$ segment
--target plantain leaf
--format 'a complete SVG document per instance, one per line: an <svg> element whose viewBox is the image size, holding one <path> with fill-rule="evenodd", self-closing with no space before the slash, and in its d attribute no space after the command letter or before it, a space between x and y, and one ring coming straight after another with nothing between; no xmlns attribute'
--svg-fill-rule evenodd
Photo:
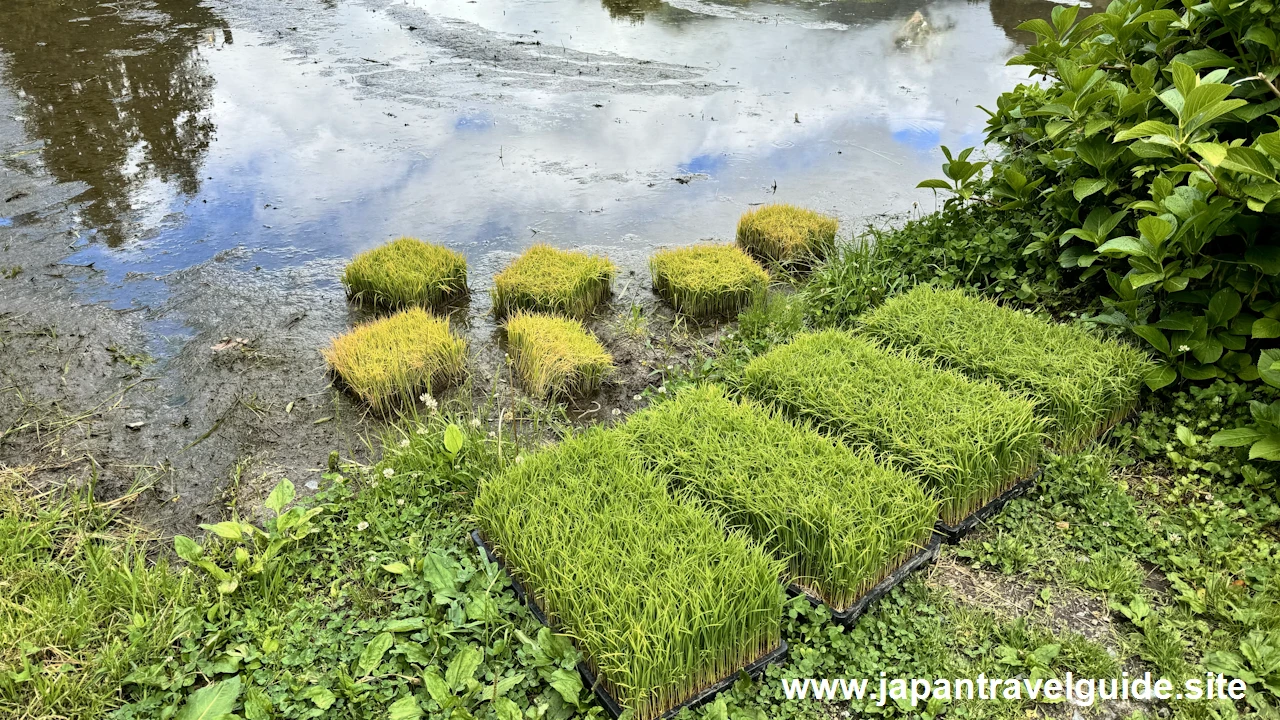
<svg viewBox="0 0 1280 720"><path fill-rule="evenodd" d="M238 675L206 686L191 694L177 714L174 720L214 720L234 711L242 689L241 679Z"/></svg>

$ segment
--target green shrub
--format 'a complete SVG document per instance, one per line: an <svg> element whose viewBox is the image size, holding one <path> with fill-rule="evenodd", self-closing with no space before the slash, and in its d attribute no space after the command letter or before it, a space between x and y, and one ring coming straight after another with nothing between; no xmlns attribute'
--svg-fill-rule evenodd
<svg viewBox="0 0 1280 720"><path fill-rule="evenodd" d="M779 644L783 596L778 580L784 566L770 559L738 531L729 531L690 498L677 499L662 482L631 459L626 442L614 431L595 429L531 456L482 483L473 511L482 532L552 621L573 637L604 688L639 720L651 720L692 696L701 688L729 676Z"/></svg>
<svg viewBox="0 0 1280 720"><path fill-rule="evenodd" d="M402 237L389 243L357 255L345 269L342 280L349 296L357 302L396 309L408 306L436 307L467 294L467 263L462 254L442 246L407 237Z"/></svg>
<svg viewBox="0 0 1280 720"><path fill-rule="evenodd" d="M558 313L577 318L584 318L610 293L610 284L617 271L616 266L606 258L581 252L559 250L543 243L530 248L494 277L494 287L491 292L495 316L502 317L517 310Z"/></svg>
<svg viewBox="0 0 1280 720"><path fill-rule="evenodd" d="M1166 4L1155 0L1120 0L1082 19L1077 8L1055 7L1050 20L1032 19L1019 27L1038 36L1036 44L1011 62L1029 67L1036 80L999 96L991 114L986 142L1002 146L988 178L962 153L943 166L947 179L929 180L923 185L957 192L956 204L970 197L1003 213L1045 217L1042 230L999 252L1006 258L1028 257L1063 267L1068 289L1082 300L1094 320L1126 328L1161 354L1165 362L1147 380L1154 389L1177 380L1243 379L1280 385L1280 302L1280 245L1271 229L1280 210L1280 133L1276 129L1280 99L1275 80L1280 51L1280 12L1269 2Z"/></svg>
<svg viewBox="0 0 1280 720"><path fill-rule="evenodd" d="M699 317L732 314L737 312L768 285L769 277L763 268L740 248L732 245L704 244L656 252L649 260L654 290L680 312Z"/></svg>
<svg viewBox="0 0 1280 720"><path fill-rule="evenodd" d="M420 391L432 392L461 379L466 373L467 341L450 333L448 320L435 317L420 308L410 308L390 316L362 324L336 340L322 353L333 371L354 394L377 410L385 411L397 406L410 404Z"/></svg>
<svg viewBox="0 0 1280 720"><path fill-rule="evenodd" d="M677 397L632 415L621 429L635 448L641 461L680 489L691 491L733 528L739 528L787 563L790 579L838 611L845 610L929 541L939 506L913 478L894 468L877 464L869 453L853 452L748 400L740 404L726 397L723 388L709 385L683 391Z"/></svg>
<svg viewBox="0 0 1280 720"><path fill-rule="evenodd" d="M864 331L900 348L914 348L946 365L978 377L986 377L1030 397L1047 421L1047 431L1059 449L1075 449L1121 420L1137 403L1143 379L1153 366L1145 354L1133 348L1100 339L1080 327L1054 324L958 290L943 291L920 285L909 292L891 299L864 318Z"/></svg>
<svg viewBox="0 0 1280 720"><path fill-rule="evenodd" d="M953 525L1034 471L1040 456L1043 426L1028 400L1005 393L991 382L971 380L954 371L943 370L912 355L890 351L843 331L832 330L799 334L791 342L753 360L744 370L746 392L855 445L870 445L888 455L902 459L940 497L942 520Z"/></svg>
<svg viewBox="0 0 1280 720"><path fill-rule="evenodd" d="M737 243L746 250L769 261L785 264L811 264L826 257L834 248L838 223L836 219L813 211L785 204L773 204L750 210L739 219L736 235Z"/></svg>
<svg viewBox="0 0 1280 720"><path fill-rule="evenodd" d="M613 372L614 368L612 357L592 334L587 331L578 320L518 311L507 319L505 326L509 350L516 372L527 390L534 396L587 396L598 390L603 379Z"/></svg>

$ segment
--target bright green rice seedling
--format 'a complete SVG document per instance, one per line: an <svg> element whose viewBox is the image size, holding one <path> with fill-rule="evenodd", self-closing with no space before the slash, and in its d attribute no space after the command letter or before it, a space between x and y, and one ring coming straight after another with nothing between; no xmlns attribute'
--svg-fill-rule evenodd
<svg viewBox="0 0 1280 720"><path fill-rule="evenodd" d="M729 676L779 645L783 593L778 581L784 565L769 558L741 532L729 531L694 499L675 497L664 483L633 460L625 440L614 431L594 429L534 455L482 483L473 510L481 532L556 626L571 636L606 690L639 720L650 720L688 699L699 690Z"/></svg>
<svg viewBox="0 0 1280 720"><path fill-rule="evenodd" d="M702 386L635 414L620 429L630 440L640 460L679 489L691 491L733 528L740 528L776 556L787 560L790 580L841 613L929 542L939 505L912 477L897 469L877 464L869 451L856 453L753 402L734 402L718 386Z"/></svg>
<svg viewBox="0 0 1280 720"><path fill-rule="evenodd" d="M768 285L769 277L763 268L743 250L733 245L704 244L656 252L649 260L654 290L680 312L699 317L735 314Z"/></svg>
<svg viewBox="0 0 1280 720"><path fill-rule="evenodd" d="M766 205L749 211L740 218L736 235L738 244L758 257L784 264L810 264L825 257L834 249L838 221L831 217L809 210L785 204Z"/></svg>
<svg viewBox="0 0 1280 720"><path fill-rule="evenodd" d="M616 266L606 258L576 251L563 251L544 244L533 246L494 277L494 287L491 292L495 316L502 317L517 310L558 313L577 318L585 317L609 294L611 281L617 271Z"/></svg>
<svg viewBox="0 0 1280 720"><path fill-rule="evenodd" d="M435 317L420 308L409 308L388 317L363 324L335 340L323 354L331 368L353 393L377 410L383 411L408 403L421 391L432 392L464 377L467 352L466 341L451 334L448 320Z"/></svg>
<svg viewBox="0 0 1280 720"><path fill-rule="evenodd" d="M772 403L853 445L872 445L884 454L901 458L940 498L942 520L954 525L1035 470L1043 441L1042 425L1029 401L1006 393L993 383L973 380L907 354L894 352L840 330L798 334L791 342L751 361L743 372L747 390L752 396Z"/></svg>
<svg viewBox="0 0 1280 720"><path fill-rule="evenodd" d="M403 237L389 243L357 255L345 269L342 280L349 296L355 301L388 308L400 308L410 306L436 307L464 296L467 292L467 263L462 254L442 246L407 237Z"/></svg>
<svg viewBox="0 0 1280 720"><path fill-rule="evenodd" d="M577 320L548 315L519 311L509 317L505 324L509 350L516 372L526 389L534 396L587 396L598 390L603 379L613 372L614 368L612 357L592 334Z"/></svg>
<svg viewBox="0 0 1280 720"><path fill-rule="evenodd" d="M1145 354L1134 348L1100 339L1083 329L1051 323L956 290L937 290L929 286L918 286L908 293L895 297L865 318L865 328L869 333L899 347L914 347L941 363L977 377L984 377L1029 396L1047 421L1048 433L1056 448L1075 449L1121 420L1136 405L1144 377L1153 366Z"/></svg>

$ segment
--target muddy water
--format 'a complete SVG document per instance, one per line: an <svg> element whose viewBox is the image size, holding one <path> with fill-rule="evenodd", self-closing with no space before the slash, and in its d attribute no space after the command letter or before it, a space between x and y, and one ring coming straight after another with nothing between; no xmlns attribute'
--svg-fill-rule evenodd
<svg viewBox="0 0 1280 720"><path fill-rule="evenodd" d="M476 295L468 311L474 347L491 355L495 336L486 321L488 277L534 241L604 251L623 267L622 302L647 301L645 259L653 248L731 236L737 216L760 202L793 202L835 214L847 229L935 203L916 183L937 174L939 147L979 144L986 116L978 107L1026 76L1004 64L1026 40L1014 29L1024 19L1047 16L1053 5L1039 0L773 0L113 0L5 0L0 29L0 267L23 269L0 274L0 317L55 327L70 324L84 346L30 346L27 332L10 331L0 359L10 389L33 384L52 402L93 406L133 377L119 366L122 345L158 361L145 367L150 391L103 420L113 453L187 473L169 483L173 496L213 497L229 467L248 454L295 449L280 471L308 467L334 440L333 406L316 348L354 322L335 279L347 257L397 235L410 234L448 244L468 255ZM247 338L260 353L232 363L209 351L225 336Z"/></svg>

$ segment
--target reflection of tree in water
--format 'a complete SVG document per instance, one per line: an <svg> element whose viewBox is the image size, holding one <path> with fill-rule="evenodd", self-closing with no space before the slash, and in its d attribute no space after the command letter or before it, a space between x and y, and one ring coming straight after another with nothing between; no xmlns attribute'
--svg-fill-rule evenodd
<svg viewBox="0 0 1280 720"><path fill-rule="evenodd" d="M1028 20L1039 18L1046 20L1050 19L1053 8L1058 7L1056 3L1045 0L988 0L993 21L1004 30L1005 34L1012 40L1026 47L1035 43L1035 37L1033 33L1017 30L1017 26ZM1080 8L1077 20L1099 11L1098 7L1094 7L1085 2Z"/></svg>
<svg viewBox="0 0 1280 720"><path fill-rule="evenodd" d="M640 23L644 21L646 14L652 13L662 10L665 5L664 0L601 0L602 5L613 20L628 20L633 23Z"/></svg>
<svg viewBox="0 0 1280 720"><path fill-rule="evenodd" d="M207 116L213 81L195 47L197 42L211 39L210 29L224 25L210 10L188 0L126 0L107 5L98 0L6 0L0 30L0 50L7 56L8 82L26 101L27 131L44 142L42 161L53 176L63 182L81 181L88 184L86 217L113 246L123 241L131 194L142 183L154 178L175 185L182 193L193 194L199 189L199 171L214 128ZM229 31L221 32L230 43Z"/></svg>

